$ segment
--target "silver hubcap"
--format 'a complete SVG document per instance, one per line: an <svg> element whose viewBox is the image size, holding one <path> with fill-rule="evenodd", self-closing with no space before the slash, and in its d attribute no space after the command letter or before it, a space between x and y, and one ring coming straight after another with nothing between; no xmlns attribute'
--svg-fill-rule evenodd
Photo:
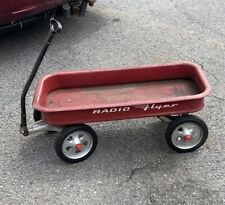
<svg viewBox="0 0 225 205"><path fill-rule="evenodd" d="M83 157L89 153L93 145L93 140L91 136L88 132L82 131L76 131L67 136L63 143L62 148L63 154L67 157L71 159L79 159Z"/></svg>
<svg viewBox="0 0 225 205"><path fill-rule="evenodd" d="M195 123L189 122L188 123L184 123L180 125L173 131L172 136L172 142L174 145L175 146L180 149L190 149L198 145L201 141L203 137L203 131L202 127Z"/></svg>

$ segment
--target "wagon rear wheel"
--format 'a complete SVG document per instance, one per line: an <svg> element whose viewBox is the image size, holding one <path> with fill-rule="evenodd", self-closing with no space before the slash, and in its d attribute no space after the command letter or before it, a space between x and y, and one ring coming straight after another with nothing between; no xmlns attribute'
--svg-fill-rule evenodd
<svg viewBox="0 0 225 205"><path fill-rule="evenodd" d="M170 122L166 131L166 136L165 134L166 141L170 148L178 152L188 152L193 151L197 149L203 145L207 139L208 135L208 130L207 126L203 120L196 116L188 115L190 116L181 116Z"/></svg>
<svg viewBox="0 0 225 205"><path fill-rule="evenodd" d="M61 131L57 137L55 141L55 150L58 156L63 160L70 163L77 163L86 159L92 154L97 145L97 136L95 132L92 128L87 125L82 124L84 125L79 125L71 127L68 127Z"/></svg>

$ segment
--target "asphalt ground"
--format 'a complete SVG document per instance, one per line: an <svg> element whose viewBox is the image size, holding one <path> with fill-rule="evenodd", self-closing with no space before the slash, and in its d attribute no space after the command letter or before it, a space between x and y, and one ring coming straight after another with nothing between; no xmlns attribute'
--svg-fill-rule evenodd
<svg viewBox="0 0 225 205"><path fill-rule="evenodd" d="M99 137L99 142L96 150L91 157L82 163L71 165L60 160L55 153L53 147L55 134L38 134L23 138L19 133L20 115L20 96L21 90L36 59L48 30L48 22L40 21L20 31L8 32L0 36L0 91L1 95L0 108L1 125L0 146L0 204L147 204L225 204L225 143L224 139L225 111L225 85L224 81L225 73L225 2L215 0L149 0L138 1L100 0L94 8L89 8L85 18L72 17L68 19L61 19L63 26L63 31L54 40L44 59L37 77L30 90L27 100L29 123L32 123L32 101L34 88L38 78L44 74L59 70L72 70L130 66L136 65L170 63L180 61L189 61L202 65L212 87L212 94L206 98L206 109L196 114L204 119L209 128L209 137L206 144L197 151L186 154L179 154L168 148L164 138L166 124L153 118L92 124Z"/></svg>

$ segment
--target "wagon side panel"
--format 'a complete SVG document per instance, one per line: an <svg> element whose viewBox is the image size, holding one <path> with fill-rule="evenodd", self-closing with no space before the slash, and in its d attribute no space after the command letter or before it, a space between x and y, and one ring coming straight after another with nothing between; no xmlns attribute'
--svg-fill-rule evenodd
<svg viewBox="0 0 225 205"><path fill-rule="evenodd" d="M117 107L99 108L87 110L80 110L56 112L51 112L43 113L44 119L48 124L57 125L77 124L81 123L96 122L109 121L126 119L141 118L145 117L164 116L171 115L186 114L196 112L200 110L204 107L204 99L199 99L195 100L191 100L175 102L162 103L138 105L135 106Z"/></svg>

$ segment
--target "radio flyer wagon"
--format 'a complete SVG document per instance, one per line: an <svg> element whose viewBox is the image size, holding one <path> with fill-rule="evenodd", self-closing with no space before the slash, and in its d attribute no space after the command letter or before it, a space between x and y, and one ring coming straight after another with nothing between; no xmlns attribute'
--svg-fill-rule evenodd
<svg viewBox="0 0 225 205"><path fill-rule="evenodd" d="M204 106L204 97L210 93L211 88L201 68L197 65L189 63L181 63L161 65L152 65L124 68L91 70L85 71L61 71L47 75L40 79L37 86L33 100L34 116L35 123L29 128L27 127L25 102L26 94L33 80L47 49L56 33L60 31L62 27L58 21L51 19L50 24L50 30L45 44L25 86L21 96L21 125L20 132L26 136L35 131L50 131L59 132L55 141L55 148L56 152L61 159L68 162L73 163L79 162L87 158L95 150L97 143L97 136L93 129L85 123L149 117L156 117L169 123L165 135L166 141L170 148L178 152L190 152L202 146L208 137L208 129L206 123L198 117L190 114L201 110Z"/></svg>

